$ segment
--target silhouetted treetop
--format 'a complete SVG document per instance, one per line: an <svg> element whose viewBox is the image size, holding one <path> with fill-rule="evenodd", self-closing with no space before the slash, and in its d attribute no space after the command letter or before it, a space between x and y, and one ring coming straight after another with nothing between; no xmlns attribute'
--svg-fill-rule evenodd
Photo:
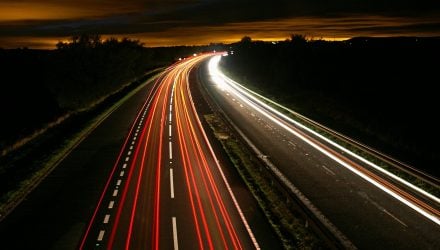
<svg viewBox="0 0 440 250"><path fill-rule="evenodd" d="M84 34L79 36L73 36L69 42L63 42L61 41L56 44L57 50L74 49L87 49L103 47L107 47L114 48L118 47L131 48L141 48L145 45L138 40L134 40L127 38L123 38L119 41L117 38L111 37L107 39L102 39L101 35L95 34L92 35L88 34Z"/></svg>
<svg viewBox="0 0 440 250"><path fill-rule="evenodd" d="M307 39L305 35L299 34L292 34L290 38L290 42L293 44L298 45L303 45L307 43Z"/></svg>
<svg viewBox="0 0 440 250"><path fill-rule="evenodd" d="M241 40L240 42L244 44L248 44L252 42L252 38L249 36L244 36Z"/></svg>

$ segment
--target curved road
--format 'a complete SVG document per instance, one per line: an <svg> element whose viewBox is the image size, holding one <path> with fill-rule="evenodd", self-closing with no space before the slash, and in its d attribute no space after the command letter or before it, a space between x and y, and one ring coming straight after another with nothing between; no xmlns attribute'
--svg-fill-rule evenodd
<svg viewBox="0 0 440 250"><path fill-rule="evenodd" d="M60 164L19 206L0 222L0 249L184 249L205 248L228 249L254 249L259 246L280 249L281 245L250 193L234 168L228 168L228 159L223 155L214 155L212 147L220 147L215 140L211 146L203 130L188 87L188 75L192 68L214 54L206 54L187 59L166 69L156 81L149 84L117 109L78 145ZM254 229L255 238L250 228Z"/></svg>
<svg viewBox="0 0 440 250"><path fill-rule="evenodd" d="M88 249L92 247L104 247L108 249L205 249L243 249L258 248L259 246L240 208L205 134L189 93L188 78L192 68L213 55L207 54L187 59L174 65L166 70L155 84L155 88L148 98L148 102L140 113L134 126L129 134L108 181L90 224L81 243L80 249Z"/></svg>
<svg viewBox="0 0 440 250"><path fill-rule="evenodd" d="M201 73L200 79L204 79L203 84L225 114L232 122L260 151L263 159L269 159L278 169L282 175L308 198L317 210L323 214L337 229L357 247L371 249L440 249L440 199L416 189L396 178L385 173L371 164L336 146L332 143L300 125L293 122L261 101L261 97L256 98L253 94L222 74L218 67L221 56L212 59Z"/></svg>

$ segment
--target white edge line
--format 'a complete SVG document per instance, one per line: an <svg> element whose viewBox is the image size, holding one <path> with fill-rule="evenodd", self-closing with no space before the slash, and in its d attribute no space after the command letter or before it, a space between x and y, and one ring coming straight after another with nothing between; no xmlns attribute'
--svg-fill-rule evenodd
<svg viewBox="0 0 440 250"><path fill-rule="evenodd" d="M320 147L291 128L278 120L271 115L264 111L260 108L253 104L243 96L237 92L235 94L248 104L260 113L268 118L299 138L325 155L337 162L351 171L364 179L383 191L387 193L398 200L419 213L432 221L438 225L440 225L440 219L426 211L420 208L416 205L397 194L393 191L382 185L376 181L370 178L344 161L341 160L326 150ZM253 99L258 102L265 107L265 105L246 93L242 93L245 95ZM267 108L272 110L270 106ZM278 113L275 109L274 113ZM300 123L297 125L302 127ZM227 76L221 75L225 78ZM228 78L230 81L234 81ZM318 134L317 136L322 137Z"/></svg>
<svg viewBox="0 0 440 250"><path fill-rule="evenodd" d="M323 140L341 150L361 161L367 164L375 169L392 178L411 188L420 193L439 203L440 203L440 198L435 196L399 177L389 172L368 160L358 155L336 143L298 122L290 118L271 107L252 96L251 94L245 93L245 91L252 93L257 96L287 110L289 110L281 105L251 90L243 86L231 79L226 76L219 70L217 70L219 75L223 78L224 81L229 83L231 87L242 93L256 102L266 108L285 119L294 124L309 132Z"/></svg>

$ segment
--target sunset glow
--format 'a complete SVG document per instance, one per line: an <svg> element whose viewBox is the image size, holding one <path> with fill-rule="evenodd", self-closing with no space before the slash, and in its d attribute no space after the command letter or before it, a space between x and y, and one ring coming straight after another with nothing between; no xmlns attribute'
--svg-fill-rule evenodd
<svg viewBox="0 0 440 250"><path fill-rule="evenodd" d="M58 41L67 39L72 36L85 33L98 34L108 37L140 39L147 46L202 45L212 43L227 43L239 41L243 36L250 36L253 40L278 41L287 39L292 34L302 34L310 39L343 40L358 36L382 37L387 36L440 36L439 26L440 20L435 9L410 15L398 15L389 10L385 12L379 10L359 12L354 9L349 9L330 15L314 5L306 6L306 15L289 4L285 7L293 13L282 11L281 7L271 7L261 18L255 13L260 13L264 7L261 3L251 7L242 3L214 1L180 1L176 3L168 1L143 1L133 0L121 2L117 1L62 1L43 0L41 1L5 1L0 4L0 47L6 48L23 47L53 49ZM222 14L223 9L235 9L226 13Z"/></svg>

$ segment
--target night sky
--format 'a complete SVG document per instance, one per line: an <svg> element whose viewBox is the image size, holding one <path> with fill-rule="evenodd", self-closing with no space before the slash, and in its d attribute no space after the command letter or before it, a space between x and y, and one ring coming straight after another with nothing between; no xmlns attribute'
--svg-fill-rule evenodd
<svg viewBox="0 0 440 250"><path fill-rule="evenodd" d="M101 34L105 37L127 37L141 40L147 46L197 45L215 42L234 42L246 35L256 40L284 40L294 33L302 34L315 39L339 40L357 36L440 36L440 1L430 0L274 0L267 1L231 0L0 0L0 47L7 48L21 47L40 48L53 48L58 41L65 40L74 35L85 33Z"/></svg>

